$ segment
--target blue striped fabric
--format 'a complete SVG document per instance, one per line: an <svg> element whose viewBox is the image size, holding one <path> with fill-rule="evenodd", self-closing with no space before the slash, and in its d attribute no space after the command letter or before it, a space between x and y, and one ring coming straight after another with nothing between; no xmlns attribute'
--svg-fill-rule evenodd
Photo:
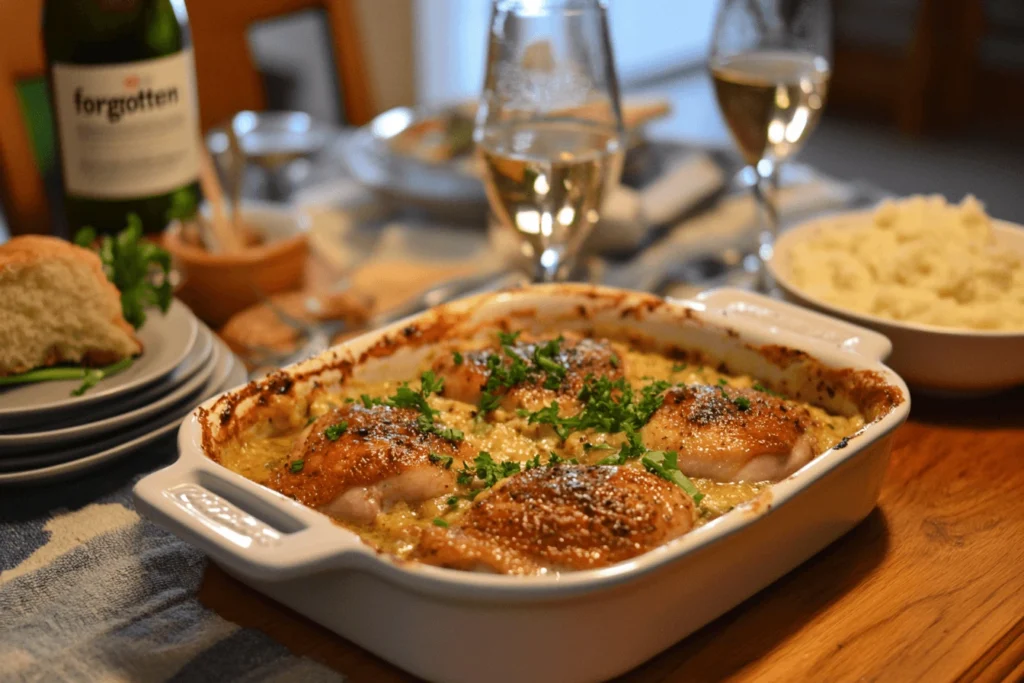
<svg viewBox="0 0 1024 683"><path fill-rule="evenodd" d="M259 631L240 628L201 605L196 597L206 562L202 553L139 517L132 504L131 487L142 474L165 464L174 457L173 439L166 440L83 479L42 487L0 490L0 681L300 681L313 683L344 680L340 675L306 658L298 657Z"/></svg>

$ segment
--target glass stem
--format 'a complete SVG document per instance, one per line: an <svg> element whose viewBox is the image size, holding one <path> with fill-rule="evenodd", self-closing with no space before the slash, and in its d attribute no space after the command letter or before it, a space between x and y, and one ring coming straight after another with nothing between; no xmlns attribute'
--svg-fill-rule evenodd
<svg viewBox="0 0 1024 683"><path fill-rule="evenodd" d="M534 283L552 283L560 281L560 271L563 265L560 250L549 247L543 250L536 264L533 277Z"/></svg>
<svg viewBox="0 0 1024 683"><path fill-rule="evenodd" d="M756 179L753 185L753 189L755 200L762 215L762 228L759 234L759 243L758 254L761 263L758 286L759 290L766 293L770 291L772 284L769 278L766 263L772 257L775 241L778 235L779 227L778 199L779 191L779 180L778 165L774 163L763 162L755 167L755 175ZM766 165L767 169L761 169Z"/></svg>

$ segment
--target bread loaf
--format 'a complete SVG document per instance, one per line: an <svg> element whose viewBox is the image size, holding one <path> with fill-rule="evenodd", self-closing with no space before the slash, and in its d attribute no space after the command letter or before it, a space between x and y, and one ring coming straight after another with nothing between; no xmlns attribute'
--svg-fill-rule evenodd
<svg viewBox="0 0 1024 683"><path fill-rule="evenodd" d="M40 367L65 363L101 366L138 354L142 349L132 327L123 318L119 291L105 276L99 257L93 252L54 237L22 235L0 246L0 376L16 374Z"/></svg>

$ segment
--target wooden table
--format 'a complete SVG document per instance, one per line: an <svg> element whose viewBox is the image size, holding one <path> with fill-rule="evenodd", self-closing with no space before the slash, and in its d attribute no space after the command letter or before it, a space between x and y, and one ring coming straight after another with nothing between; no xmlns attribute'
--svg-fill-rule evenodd
<svg viewBox="0 0 1024 683"><path fill-rule="evenodd" d="M1024 679L1024 389L987 399L951 401L915 397L910 421L899 432L878 508L857 527L802 566L704 628L624 677L625 681L995 681ZM297 654L309 656L343 673L354 683L411 680L407 674L252 590L210 565L199 595L202 602L232 622L264 631Z"/></svg>

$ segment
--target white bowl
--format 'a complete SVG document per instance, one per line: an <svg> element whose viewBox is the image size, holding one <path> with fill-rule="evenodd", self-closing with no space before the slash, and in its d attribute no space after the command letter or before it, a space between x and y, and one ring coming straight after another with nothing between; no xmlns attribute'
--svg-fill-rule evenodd
<svg viewBox="0 0 1024 683"><path fill-rule="evenodd" d="M582 683L609 678L633 668L760 590L849 530L875 507L889 459L894 432L910 413L906 385L880 361L890 351L887 340L873 332L779 301L734 290L718 290L691 302L664 300L646 294L577 285L553 285L482 295L456 302L338 345L318 357L204 403L183 425L179 433L180 458L171 466L146 476L134 489L139 512L208 553L213 560L246 583L404 669L428 680L468 683L482 679L496 683ZM736 371L749 373L793 395L841 413L857 404L884 406L863 429L772 487L767 497L740 506L708 524L643 555L610 567L547 576L523 577L465 572L399 561L376 551L326 516L247 479L213 461L220 429L268 396L296 396L337 385L345 367L363 379L401 376L417 367L439 330L475 329L509 319L520 329L615 329L704 352Z"/></svg>
<svg viewBox="0 0 1024 683"><path fill-rule="evenodd" d="M853 322L883 334L892 342L893 351L887 362L912 388L934 394L966 395L991 393L1024 384L1024 331L988 331L964 329L893 320L856 311L829 303L800 289L792 282L790 257L794 246L821 232L859 224L856 218L871 212L853 212L816 218L786 231L779 236L768 269L780 290L792 301ZM993 221L993 232L1001 245L1024 254L1024 227L1004 221Z"/></svg>

